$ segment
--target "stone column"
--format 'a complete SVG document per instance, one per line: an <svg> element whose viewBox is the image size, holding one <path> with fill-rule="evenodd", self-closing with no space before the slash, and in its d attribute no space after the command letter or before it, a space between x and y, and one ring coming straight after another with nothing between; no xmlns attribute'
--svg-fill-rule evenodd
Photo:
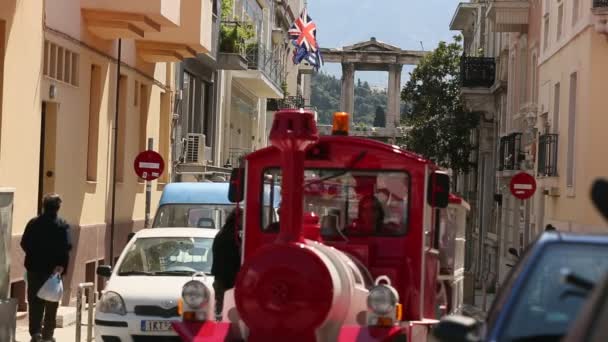
<svg viewBox="0 0 608 342"><path fill-rule="evenodd" d="M400 97L401 91L401 81L402 65L392 64L389 67L388 101L388 106L386 116L386 128L395 128L395 123L400 121L400 117L401 101Z"/></svg>
<svg viewBox="0 0 608 342"><path fill-rule="evenodd" d="M341 104L340 111L347 112L350 116L350 126L352 127L354 111L354 97L355 75L355 68L353 63L342 63L342 77L341 100Z"/></svg>

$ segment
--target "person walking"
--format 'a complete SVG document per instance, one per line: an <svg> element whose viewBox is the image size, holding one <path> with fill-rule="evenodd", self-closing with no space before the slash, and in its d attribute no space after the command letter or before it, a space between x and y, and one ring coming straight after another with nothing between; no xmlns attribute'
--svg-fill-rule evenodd
<svg viewBox="0 0 608 342"><path fill-rule="evenodd" d="M58 214L62 201L58 194L46 194L43 199L43 213L28 222L21 240L21 246L25 253L25 267L27 271L27 293L29 308L29 331L32 342L39 342L56 341L53 337L56 324L56 317L59 303L42 300L37 295L39 290L50 277L55 274L64 275L68 266L71 248L72 248L69 225Z"/></svg>
<svg viewBox="0 0 608 342"><path fill-rule="evenodd" d="M211 273L214 277L214 281L213 286L215 291L216 309L216 319L220 320L222 316L223 302L225 292L234 287L235 281L241 265L241 257L239 243L237 239L237 228L240 232L242 225L242 211L236 208L228 217L224 225L214 239L212 250L213 257Z"/></svg>

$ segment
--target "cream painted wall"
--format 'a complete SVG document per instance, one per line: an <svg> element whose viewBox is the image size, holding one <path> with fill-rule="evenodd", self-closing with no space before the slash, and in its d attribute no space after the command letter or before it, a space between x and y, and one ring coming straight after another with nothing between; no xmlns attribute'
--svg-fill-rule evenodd
<svg viewBox="0 0 608 342"><path fill-rule="evenodd" d="M604 153L606 144L606 135L605 130L608 124L605 112L608 103L603 92L605 81L608 77L608 66L605 62L605 57L608 52L607 40L596 32L591 25L584 29L578 31L547 59L540 65L540 80L549 82L551 89L556 82L561 84L558 160L558 178L542 180L540 184L550 184L560 188L560 197L547 197L545 203L545 223L554 223L559 229L578 231L597 231L608 225L598 214L592 204L589 195L592 183L596 178L608 176L608 160L601 157ZM567 169L569 97L570 91L570 75L576 71L578 79L576 104L574 188L568 188L566 182ZM553 102L553 94L548 98ZM604 228L604 232L608 232L608 228Z"/></svg>
<svg viewBox="0 0 608 342"><path fill-rule="evenodd" d="M0 186L16 187L14 211L13 234L20 234L28 220L36 214L37 206L39 145L41 109L40 90L42 77L40 68L42 57L43 37L42 26L43 10L41 1L10 1L3 0L0 4L0 17L6 21L6 33L7 37L5 61L2 112L2 125L0 165Z"/></svg>
<svg viewBox="0 0 608 342"><path fill-rule="evenodd" d="M116 65L111 59L84 46L78 39L107 55L116 56L117 42L100 40L88 33L82 23L78 1L54 0L46 3L48 32L43 31L43 2L19 1L17 5L0 3L0 18L6 21L7 41L5 62L0 161L0 186L16 187L13 234L21 234L27 221L37 212L39 149L42 101L57 103L57 139L55 167L55 190L64 197L63 214L72 225L94 225L107 223L110 217L112 132L115 105ZM150 92L147 128L148 136L154 138L155 150L159 148L160 96L165 90L152 82L166 83L170 77L166 63L148 64L136 58L135 43L131 40L123 40L123 60L129 67L122 67L122 74L128 76L128 101L127 140L125 164L125 183L117 187L117 223L131 224L132 220L143 220L145 200L144 185L139 184L133 170L133 160L139 149L139 107L134 104L135 80L147 85ZM98 176L96 182L87 182L86 177L91 64L100 65L102 73L102 91L99 124ZM79 81L77 87L42 76L44 38L79 55ZM151 214L153 215L162 190L154 181ZM56 85L56 98L49 99L50 84ZM148 76L135 72L134 67Z"/></svg>

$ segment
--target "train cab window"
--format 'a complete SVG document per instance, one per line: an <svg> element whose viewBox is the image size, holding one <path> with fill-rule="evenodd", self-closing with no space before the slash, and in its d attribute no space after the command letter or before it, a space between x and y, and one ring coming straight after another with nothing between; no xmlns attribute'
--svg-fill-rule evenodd
<svg viewBox="0 0 608 342"><path fill-rule="evenodd" d="M331 169L306 169L305 173L304 188L304 211L314 213L319 217L323 236L329 239L338 238L342 235L355 236L403 236L407 231L409 203L409 191L410 179L408 174L404 172ZM273 212L267 202L263 204L262 225L265 232L278 232L278 224L276 219L280 219L280 209ZM280 181L280 169L267 169L264 176L265 184Z"/></svg>

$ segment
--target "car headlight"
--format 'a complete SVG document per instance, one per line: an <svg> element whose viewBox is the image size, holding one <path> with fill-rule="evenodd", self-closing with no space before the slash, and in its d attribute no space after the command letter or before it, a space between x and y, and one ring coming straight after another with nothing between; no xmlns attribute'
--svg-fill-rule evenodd
<svg viewBox="0 0 608 342"><path fill-rule="evenodd" d="M184 302L188 307L193 308L199 308L205 305L209 302L210 296L210 292L206 285L201 282L197 280L191 280L184 285L182 291L182 298Z"/></svg>
<svg viewBox="0 0 608 342"><path fill-rule="evenodd" d="M384 285L378 285L370 290L367 300L368 307L377 315L387 315L392 314L396 307L398 303L398 299L392 288Z"/></svg>
<svg viewBox="0 0 608 342"><path fill-rule="evenodd" d="M98 310L102 313L106 313L122 315L126 315L126 307L123 299L118 293L109 291L110 292L105 292L102 296L98 305Z"/></svg>

